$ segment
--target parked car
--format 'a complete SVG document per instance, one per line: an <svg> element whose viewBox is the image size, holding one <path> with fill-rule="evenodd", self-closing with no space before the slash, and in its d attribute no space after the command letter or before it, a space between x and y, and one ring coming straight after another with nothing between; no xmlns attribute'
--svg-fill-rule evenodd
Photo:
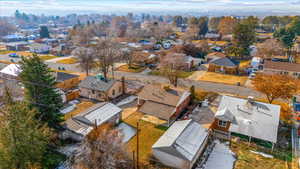
<svg viewBox="0 0 300 169"><path fill-rule="evenodd" d="M19 58L19 56L15 53L11 53L10 52L9 57L15 58Z"/></svg>

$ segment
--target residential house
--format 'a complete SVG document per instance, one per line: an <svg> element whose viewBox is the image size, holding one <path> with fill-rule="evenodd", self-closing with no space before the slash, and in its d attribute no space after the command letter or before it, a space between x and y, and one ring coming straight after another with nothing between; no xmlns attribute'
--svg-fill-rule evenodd
<svg viewBox="0 0 300 169"><path fill-rule="evenodd" d="M227 57L222 57L220 58L216 58L210 61L209 64L208 71L211 72L218 72L228 74L238 74L239 70L239 63L236 61Z"/></svg>
<svg viewBox="0 0 300 169"><path fill-rule="evenodd" d="M102 76L97 75L99 76L89 76L79 83L80 96L87 98L96 100L101 101L105 101L110 100L116 98L120 96L126 92L125 82L117 80L111 79L107 79L107 80Z"/></svg>
<svg viewBox="0 0 300 169"><path fill-rule="evenodd" d="M167 126L170 126L180 115L186 108L189 105L190 101L190 92L172 88L159 86L160 85L146 85L138 95L138 99L139 111L148 115L154 116L160 119L167 121Z"/></svg>
<svg viewBox="0 0 300 169"><path fill-rule="evenodd" d="M227 56L223 53L219 52L211 52L213 53L208 53L210 54L206 55L206 57L205 57L207 62L211 61L212 60L218 58L222 58Z"/></svg>
<svg viewBox="0 0 300 169"><path fill-rule="evenodd" d="M209 140L209 134L208 130L204 128L199 124L191 120L185 120L181 121L176 121L157 141L152 147L152 152L155 158L165 165L173 168L184 169L191 169L199 158L206 148Z"/></svg>
<svg viewBox="0 0 300 169"><path fill-rule="evenodd" d="M241 134L249 137L249 141L251 141L251 138L254 138L273 143L277 143L277 135L279 123L280 113L280 106L278 105L269 104L255 101L250 96L248 99L244 99L227 96L222 96L217 112L215 114L215 119L212 125L213 130L216 135L223 136L230 139L231 133Z"/></svg>
<svg viewBox="0 0 300 169"><path fill-rule="evenodd" d="M266 60L264 63L263 68L263 72L267 74L278 74L287 75L291 76L295 78L300 78L300 64L285 62L275 62Z"/></svg>
<svg viewBox="0 0 300 169"><path fill-rule="evenodd" d="M10 64L8 65L2 69L0 71L0 77L3 79L17 79L19 74L21 71L21 69L19 65L17 64Z"/></svg>
<svg viewBox="0 0 300 169"><path fill-rule="evenodd" d="M27 39L23 36L16 34L12 34L10 35L9 35L2 37L2 40L5 42L14 42L23 41Z"/></svg>
<svg viewBox="0 0 300 169"><path fill-rule="evenodd" d="M13 51L25 51L29 49L27 46L28 44L28 42L9 42L11 43L6 43L5 46L6 46L6 50Z"/></svg>
<svg viewBox="0 0 300 169"><path fill-rule="evenodd" d="M263 60L262 58L258 57L253 57L250 64L252 68L257 69L259 69L261 67Z"/></svg>
<svg viewBox="0 0 300 169"><path fill-rule="evenodd" d="M106 123L110 123L116 125L120 122L122 109L111 103L106 102L102 102L102 103L97 104L73 117L67 120L63 123L63 128L65 129L61 134L60 132L60 137L63 139L71 139L76 141L80 141L84 139L84 138L95 126L99 126Z"/></svg>
<svg viewBox="0 0 300 169"><path fill-rule="evenodd" d="M80 82L79 75L72 74L63 72L55 72L55 73L56 87L62 89L64 91L66 91L77 86Z"/></svg>
<svg viewBox="0 0 300 169"><path fill-rule="evenodd" d="M28 46L30 51L31 52L41 54L45 54L49 53L49 52L51 48L49 45L39 43L36 43L32 44Z"/></svg>

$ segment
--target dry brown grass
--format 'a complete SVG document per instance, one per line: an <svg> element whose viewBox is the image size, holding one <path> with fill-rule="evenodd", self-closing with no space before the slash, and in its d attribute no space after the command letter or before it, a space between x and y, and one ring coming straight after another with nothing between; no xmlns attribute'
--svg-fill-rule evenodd
<svg viewBox="0 0 300 169"><path fill-rule="evenodd" d="M129 68L128 64L124 65L123 65L117 68L119 69L116 70L126 72L139 73L145 70L145 67L142 67L137 65L133 65L130 67Z"/></svg>
<svg viewBox="0 0 300 169"><path fill-rule="evenodd" d="M250 152L250 150L254 151L256 150L252 147L248 146L248 144L244 142L234 143L233 141L232 144L231 148L233 152L237 155L237 162L236 160L234 169L286 169L286 162L283 160L275 158L266 158L258 154L257 154Z"/></svg>
<svg viewBox="0 0 300 169"><path fill-rule="evenodd" d="M136 112L127 118L123 121L135 127L137 126L137 122L140 121L139 124L140 128L139 139L139 153L140 161L145 164L149 164L149 157L151 156L152 152L152 145L163 135L164 131L154 127L156 126L151 123L140 120L144 115L142 113ZM135 136L127 143L128 151L131 152L136 151L136 136Z"/></svg>
<svg viewBox="0 0 300 169"><path fill-rule="evenodd" d="M44 61L56 58L59 56L49 55L39 55L39 58Z"/></svg>
<svg viewBox="0 0 300 169"><path fill-rule="evenodd" d="M68 64L74 64L78 63L78 59L74 58L67 58L65 59L59 60L55 63Z"/></svg>
<svg viewBox="0 0 300 169"><path fill-rule="evenodd" d="M95 104L91 102L83 102L79 103L77 106L76 104L76 109L69 113L65 114L64 119L65 117L65 120L72 118L71 117L76 115L80 113L93 106Z"/></svg>
<svg viewBox="0 0 300 169"><path fill-rule="evenodd" d="M251 60L247 60L245 61L241 61L239 67L242 69L249 67L251 63Z"/></svg>
<svg viewBox="0 0 300 169"><path fill-rule="evenodd" d="M205 72L198 80L208 81L210 82L221 83L225 84L236 85L239 81L241 85L244 85L248 78L247 76L242 76L230 75L218 73L212 72Z"/></svg>

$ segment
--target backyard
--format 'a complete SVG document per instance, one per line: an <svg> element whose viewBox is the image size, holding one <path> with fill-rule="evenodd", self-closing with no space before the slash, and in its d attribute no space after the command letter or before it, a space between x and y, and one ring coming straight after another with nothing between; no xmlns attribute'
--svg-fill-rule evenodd
<svg viewBox="0 0 300 169"><path fill-rule="evenodd" d="M187 78L193 74L195 72L193 71L189 71L191 72L185 71L181 71L177 72L178 79L179 78ZM152 71L149 73L150 75L163 76L163 73L162 72L158 70L153 70L155 71Z"/></svg>
<svg viewBox="0 0 300 169"><path fill-rule="evenodd" d="M94 104L95 103L89 102L84 101L76 105L76 108L72 111L66 114L65 113L64 119L66 120L71 118L71 117L76 115L80 113L93 106Z"/></svg>
<svg viewBox="0 0 300 169"><path fill-rule="evenodd" d="M149 157L151 156L152 152L152 145L162 136L165 131L162 129L157 128L154 124L140 120L144 115L143 114L138 112L133 112L130 116L123 120L126 123L130 125L135 127L137 126L137 122L139 122L139 126L140 130L139 135L139 153L140 161L145 164L149 164ZM135 151L136 153L136 143L137 139L135 135L128 143L128 151L131 152Z"/></svg>
<svg viewBox="0 0 300 169"><path fill-rule="evenodd" d="M205 72L198 80L213 82L227 84L232 85L236 85L239 81L240 85L244 85L248 78L247 76L243 76L231 75L218 73L212 72Z"/></svg>
<svg viewBox="0 0 300 169"><path fill-rule="evenodd" d="M136 65L132 65L130 68L128 65L129 64L124 64L126 65L123 65L117 68L119 69L116 70L126 72L139 73L145 70L145 67L140 66Z"/></svg>
<svg viewBox="0 0 300 169"><path fill-rule="evenodd" d="M282 169L286 169L287 165L284 159L273 154L269 154L271 155L270 157L268 153L259 153L262 151L260 151L255 147L257 146L251 145L249 147L248 143L241 141L237 141L239 142L232 142L231 146L231 150L237 155L237 162L236 160L234 169Z"/></svg>
<svg viewBox="0 0 300 169"><path fill-rule="evenodd" d="M59 60L55 63L68 64L74 64L78 63L78 59L71 57L73 58L68 58Z"/></svg>

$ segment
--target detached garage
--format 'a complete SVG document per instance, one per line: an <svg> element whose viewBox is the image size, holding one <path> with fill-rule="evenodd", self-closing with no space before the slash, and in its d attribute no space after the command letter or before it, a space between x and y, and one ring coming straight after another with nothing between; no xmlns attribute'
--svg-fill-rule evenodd
<svg viewBox="0 0 300 169"><path fill-rule="evenodd" d="M163 165L169 166L173 168L184 169L191 169L199 157L204 151L208 142L209 134L208 130L204 128L199 124L191 120L184 120L182 121L178 121L173 124L159 139L152 147L152 152L155 158L157 158Z"/></svg>

